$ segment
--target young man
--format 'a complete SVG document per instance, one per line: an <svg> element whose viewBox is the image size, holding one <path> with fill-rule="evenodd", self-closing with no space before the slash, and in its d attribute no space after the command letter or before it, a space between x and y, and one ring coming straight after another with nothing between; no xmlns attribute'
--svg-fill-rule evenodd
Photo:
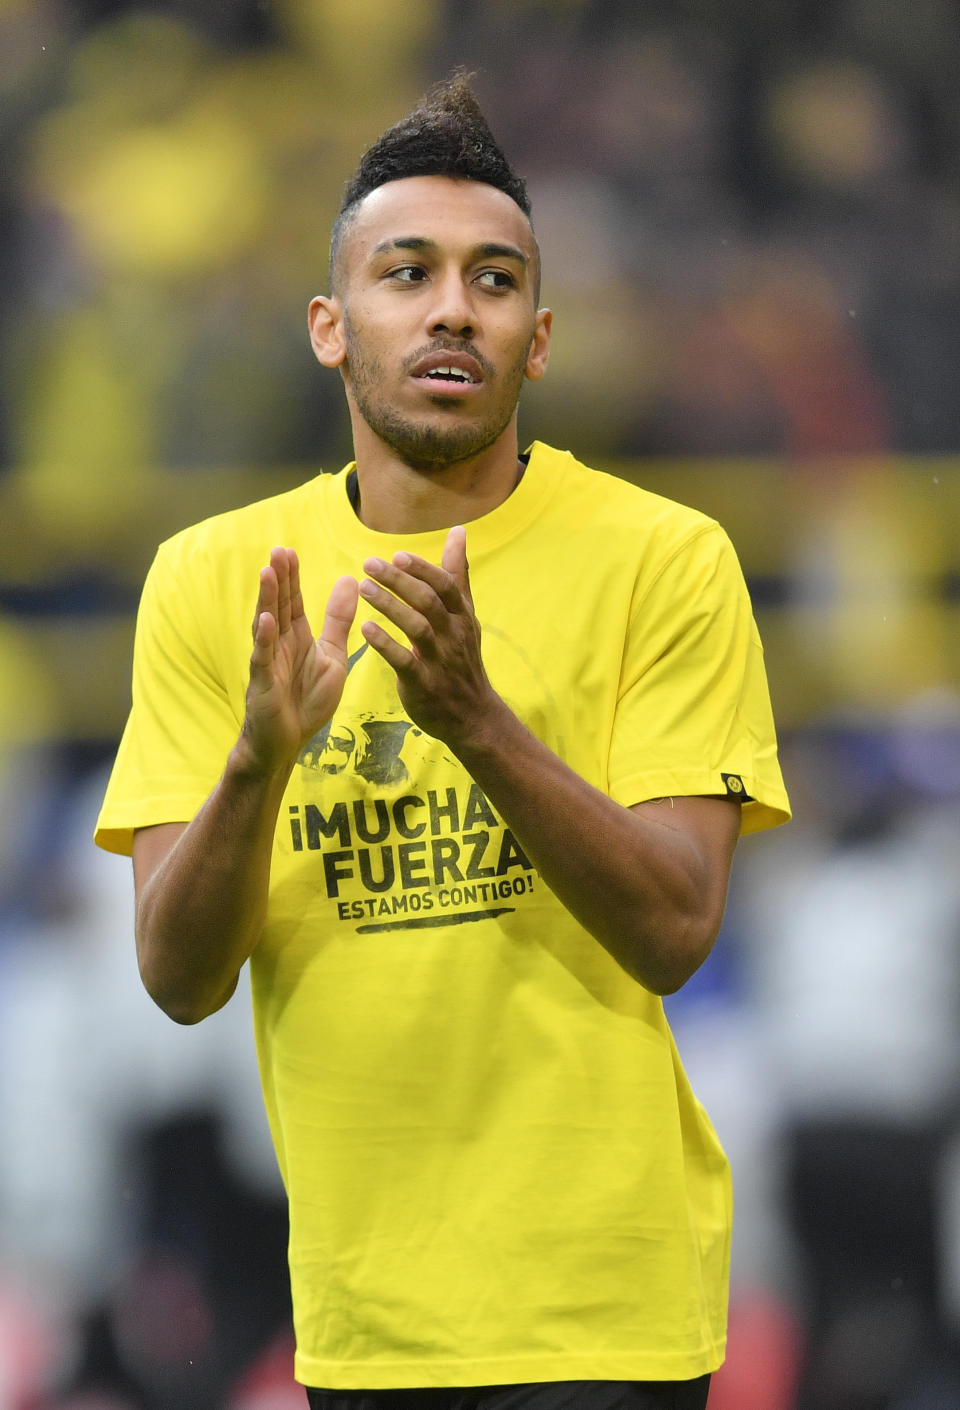
<svg viewBox="0 0 960 1410"><path fill-rule="evenodd" d="M264 1094L288 1198L298 1374L314 1407L700 1407L723 1352L730 1217L727 1163L682 1071L658 996L678 989L708 954L720 924L736 836L787 817L758 639L739 568L722 530L706 517L597 473L541 443L519 457L515 414L522 381L545 373L552 316L538 307L539 259L524 186L510 170L462 79L444 85L365 154L333 232L331 296L313 299L308 318L316 357L342 374L354 429L355 465L184 532L161 547L143 593L134 666L134 705L97 830L101 845L134 855L139 967L150 994L176 1020L192 1024L227 1002L249 958ZM260 584L249 656L249 601L257 570Z"/></svg>

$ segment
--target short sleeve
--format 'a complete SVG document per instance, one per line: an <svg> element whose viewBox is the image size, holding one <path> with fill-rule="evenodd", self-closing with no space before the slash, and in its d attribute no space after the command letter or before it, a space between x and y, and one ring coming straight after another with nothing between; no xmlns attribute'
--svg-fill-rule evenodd
<svg viewBox="0 0 960 1410"><path fill-rule="evenodd" d="M688 537L647 582L640 575L625 650L610 755L609 782L611 796L627 807L655 797L699 795L728 796L743 802L741 831L750 833L788 820L790 811L777 758L776 739L761 645L744 579L732 545L720 526L708 520Z"/></svg>
<svg viewBox="0 0 960 1410"><path fill-rule="evenodd" d="M176 538L160 547L146 580L138 613L133 666L132 705L95 831L95 842L106 850L130 854L134 829L166 822L190 821L218 781L242 723L192 606L191 597L206 601L214 586L202 563L184 564L181 543Z"/></svg>

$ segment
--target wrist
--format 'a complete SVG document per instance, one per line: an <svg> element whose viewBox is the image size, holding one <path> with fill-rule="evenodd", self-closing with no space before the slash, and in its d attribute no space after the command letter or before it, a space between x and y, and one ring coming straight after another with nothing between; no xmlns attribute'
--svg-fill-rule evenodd
<svg viewBox="0 0 960 1410"><path fill-rule="evenodd" d="M447 742L460 760L471 773L498 754L505 746L511 734L511 729L519 725L519 721L502 698L491 689L489 697L483 707L473 712L455 738L448 738Z"/></svg>
<svg viewBox="0 0 960 1410"><path fill-rule="evenodd" d="M241 733L228 758L227 772L239 782L269 786L279 786L281 791L285 788L296 762L296 755L287 759L274 757L264 758L244 729Z"/></svg>

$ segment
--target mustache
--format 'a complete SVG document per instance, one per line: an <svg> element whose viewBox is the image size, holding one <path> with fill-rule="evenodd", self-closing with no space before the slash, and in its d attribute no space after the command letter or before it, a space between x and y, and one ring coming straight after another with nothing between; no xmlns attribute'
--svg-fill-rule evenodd
<svg viewBox="0 0 960 1410"><path fill-rule="evenodd" d="M447 352L462 353L469 356L475 360L486 377L493 377L494 369L492 365L470 341L458 339L438 339L418 349L404 360L404 371L408 372L425 357L436 353Z"/></svg>

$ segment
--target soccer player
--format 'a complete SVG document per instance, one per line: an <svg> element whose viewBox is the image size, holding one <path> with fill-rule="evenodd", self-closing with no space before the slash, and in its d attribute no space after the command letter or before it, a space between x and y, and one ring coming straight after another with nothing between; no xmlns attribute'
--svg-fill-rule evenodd
<svg viewBox="0 0 960 1410"><path fill-rule="evenodd" d="M97 829L100 845L134 855L137 953L146 989L174 1020L194 1024L227 1002L248 959L264 1095L288 1200L297 1373L315 1410L398 1406L701 1410L724 1347L731 1203L726 1159L683 1071L660 1003L704 962L720 926L736 837L787 817L759 642L742 576L724 532L705 516L595 471L541 442L519 455L515 414L523 380L545 374L552 316L539 306L540 259L525 189L494 140L465 79L443 84L364 154L332 233L331 294L311 301L308 328L319 362L340 371L351 415L356 462L289 492L194 526L161 546L144 588L135 650L133 706Z"/></svg>

